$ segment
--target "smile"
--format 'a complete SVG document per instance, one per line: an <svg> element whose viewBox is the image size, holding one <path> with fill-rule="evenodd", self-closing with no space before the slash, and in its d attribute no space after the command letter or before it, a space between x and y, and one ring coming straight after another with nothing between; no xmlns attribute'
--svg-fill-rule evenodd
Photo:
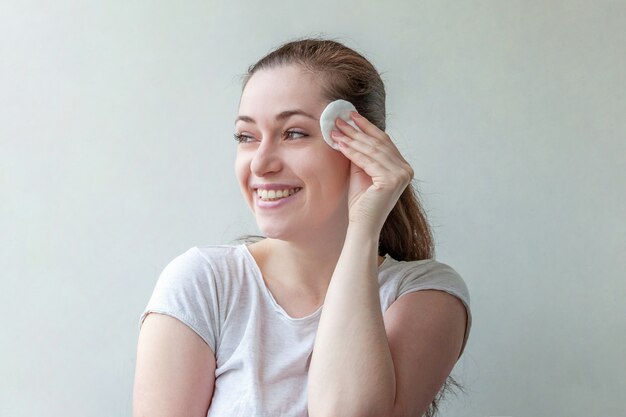
<svg viewBox="0 0 626 417"><path fill-rule="evenodd" d="M257 196L263 201L275 201L284 198L288 197L300 191L302 188L292 188L290 189L277 190L257 189L256 192Z"/></svg>

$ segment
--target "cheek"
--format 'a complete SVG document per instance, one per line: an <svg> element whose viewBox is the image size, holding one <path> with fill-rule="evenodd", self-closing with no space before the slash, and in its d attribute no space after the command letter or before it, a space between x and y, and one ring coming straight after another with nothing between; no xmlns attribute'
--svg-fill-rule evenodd
<svg viewBox="0 0 626 417"><path fill-rule="evenodd" d="M329 190L332 190L336 193L340 193L347 190L349 185L350 165L350 161L341 154L331 153L333 154L327 154L319 164L317 170L319 175L323 178L323 182Z"/></svg>
<svg viewBox="0 0 626 417"><path fill-rule="evenodd" d="M249 169L250 163L249 159L239 153L238 153L236 157L234 165L234 169L235 175L239 184L243 192L245 187L246 189L250 170Z"/></svg>
<svg viewBox="0 0 626 417"><path fill-rule="evenodd" d="M249 166L249 155L245 152L238 148L236 154L234 164L235 173L238 177L243 173L246 166Z"/></svg>
<svg viewBox="0 0 626 417"><path fill-rule="evenodd" d="M239 182L241 179L241 177L243 173L242 170L242 164L240 160L238 159L236 159L234 165L234 172L237 179Z"/></svg>
<svg viewBox="0 0 626 417"><path fill-rule="evenodd" d="M326 170L330 173L338 180L347 181L350 173L351 162L342 154L336 151L332 151L325 159L326 163Z"/></svg>

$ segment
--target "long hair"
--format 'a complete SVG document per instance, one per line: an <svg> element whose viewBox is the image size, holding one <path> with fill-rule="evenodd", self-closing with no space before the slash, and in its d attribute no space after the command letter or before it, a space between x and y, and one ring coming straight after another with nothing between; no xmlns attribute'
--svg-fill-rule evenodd
<svg viewBox="0 0 626 417"><path fill-rule="evenodd" d="M359 113L383 131L386 127L385 87L380 75L373 65L362 55L338 42L326 39L302 39L286 43L271 52L249 67L248 71L243 80L243 89L256 71L290 65L296 65L320 79L324 97L330 101L341 99L351 102ZM434 258L434 242L430 227L414 186L409 183L385 221L379 237L379 255L389 254L393 258L400 261L411 261ZM463 391L462 385L449 376L425 412L424 417L432 417L436 415L439 403L446 392L454 392L453 387Z"/></svg>

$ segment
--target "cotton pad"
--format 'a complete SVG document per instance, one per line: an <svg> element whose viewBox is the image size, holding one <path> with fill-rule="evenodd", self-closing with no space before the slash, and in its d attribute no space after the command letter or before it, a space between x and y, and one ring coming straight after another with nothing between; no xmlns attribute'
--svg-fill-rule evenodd
<svg viewBox="0 0 626 417"><path fill-rule="evenodd" d="M360 130L355 124L350 117L350 112L357 111L353 104L345 100L340 99L329 103L320 116L320 121L321 131L324 139L328 144L328 145L337 150L339 149L339 145L335 142L331 136L331 132L335 127L335 122L338 117L342 119L358 130Z"/></svg>

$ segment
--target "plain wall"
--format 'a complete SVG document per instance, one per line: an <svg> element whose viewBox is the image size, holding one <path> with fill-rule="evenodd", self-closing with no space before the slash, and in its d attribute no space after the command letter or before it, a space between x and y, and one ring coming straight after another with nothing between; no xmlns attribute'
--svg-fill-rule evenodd
<svg viewBox="0 0 626 417"><path fill-rule="evenodd" d="M470 288L474 323L468 346L452 374L465 386L466 394L446 399L441 416L623 416L626 387L626 192L626 1L391 1L366 4L360 1L99 1L2 1L0 5L0 312L0 416L130 416L138 320L161 270L171 259L194 245L227 243L257 229L233 178L235 145L232 135L240 90L240 76L251 63L282 42L306 35L322 34L342 41L369 57L384 76L388 91L388 129L413 167L435 233L438 259L459 270Z"/></svg>

